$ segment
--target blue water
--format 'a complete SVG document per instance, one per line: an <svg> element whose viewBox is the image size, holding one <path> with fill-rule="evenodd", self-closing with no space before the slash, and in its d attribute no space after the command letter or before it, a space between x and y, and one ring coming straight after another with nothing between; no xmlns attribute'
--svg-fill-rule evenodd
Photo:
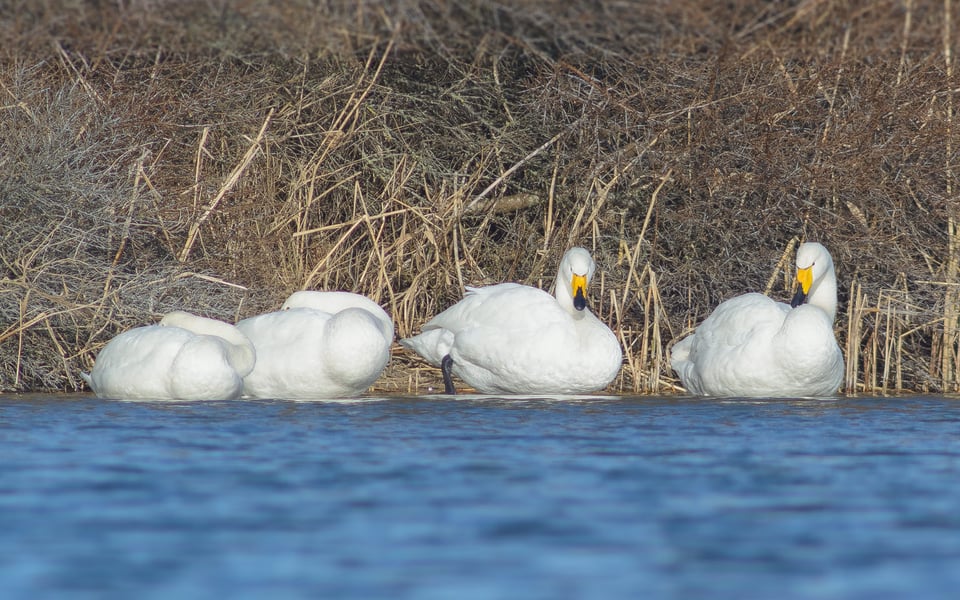
<svg viewBox="0 0 960 600"><path fill-rule="evenodd" d="M0 396L0 586L4 598L383 598L398 599L587 598L954 598L960 589L960 400L923 397L785 401L726 401L683 398L517 399L392 398L351 403L235 402L193 403L111 402L83 396Z"/></svg>

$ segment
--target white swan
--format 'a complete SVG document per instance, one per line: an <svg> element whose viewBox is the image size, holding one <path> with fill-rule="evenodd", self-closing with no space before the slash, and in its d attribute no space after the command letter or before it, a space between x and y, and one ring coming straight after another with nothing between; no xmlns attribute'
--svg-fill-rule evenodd
<svg viewBox="0 0 960 600"><path fill-rule="evenodd" d="M159 324L131 329L116 336L99 353L90 374L81 374L98 397L122 399L205 400L237 399L242 393L244 376L254 367L256 356L250 340L231 324L181 311L174 311L164 316Z"/></svg>
<svg viewBox="0 0 960 600"><path fill-rule="evenodd" d="M287 398L298 399L352 397L361 394L375 382L388 363L394 334L393 321L379 305L362 295L346 292L299 291L289 297L279 311L263 314L240 321L236 326L249 337L256 348L258 359L254 369L244 379L244 395L259 398Z"/></svg>
<svg viewBox="0 0 960 600"><path fill-rule="evenodd" d="M831 396L837 393L844 376L843 355L836 341L833 328L837 307L837 283L832 257L822 244L802 243L797 252L797 279L800 285L791 305L777 302L759 293L748 293L723 302L696 329L694 333L677 343L672 349L671 363L688 392L699 395L756 397Z"/></svg>
<svg viewBox="0 0 960 600"><path fill-rule="evenodd" d="M557 394L586 393L605 388L616 376L622 364L622 351L614 333L586 308L586 290L595 270L595 263L586 249L574 247L566 252L560 264L555 287L555 297L538 288L510 283L467 289L463 299L427 322L418 336L401 340L402 345L413 350L443 371L446 393L455 394L451 372L482 393Z"/></svg>

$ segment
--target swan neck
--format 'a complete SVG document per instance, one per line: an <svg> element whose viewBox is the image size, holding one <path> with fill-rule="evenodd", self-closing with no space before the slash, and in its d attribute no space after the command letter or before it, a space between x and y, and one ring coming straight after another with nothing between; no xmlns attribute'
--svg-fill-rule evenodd
<svg viewBox="0 0 960 600"><path fill-rule="evenodd" d="M228 341L228 355L230 363L241 377L248 375L254 368L256 361L255 349L249 339L244 336L246 343L233 343Z"/></svg>
<svg viewBox="0 0 960 600"><path fill-rule="evenodd" d="M241 377L248 375L254 368L256 361L256 353L252 341L234 325L228 323L216 324L207 331L200 332L218 337L224 341L229 362Z"/></svg>
<svg viewBox="0 0 960 600"><path fill-rule="evenodd" d="M831 323L835 321L837 309L837 284L834 272L830 270L821 281L814 283L807 300L808 304L815 306L821 309L827 314L830 319Z"/></svg>

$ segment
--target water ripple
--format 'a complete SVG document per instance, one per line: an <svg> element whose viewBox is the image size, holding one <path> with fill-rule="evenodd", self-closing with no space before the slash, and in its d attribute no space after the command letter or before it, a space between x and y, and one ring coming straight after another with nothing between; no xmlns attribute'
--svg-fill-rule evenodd
<svg viewBox="0 0 960 600"><path fill-rule="evenodd" d="M342 403L269 401L194 403L109 402L82 396L6 396L0 404L0 554L5 597L179 597L492 598L708 597L713 598L950 598L960 583L960 435L960 402L935 397L769 400L591 397L586 398L394 397Z"/></svg>

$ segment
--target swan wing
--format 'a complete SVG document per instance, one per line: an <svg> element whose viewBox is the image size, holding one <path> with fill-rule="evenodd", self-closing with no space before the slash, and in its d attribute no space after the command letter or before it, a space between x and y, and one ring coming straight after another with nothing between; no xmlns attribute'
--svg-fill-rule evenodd
<svg viewBox="0 0 960 600"><path fill-rule="evenodd" d="M776 302L761 294L746 294L724 301L696 328L695 332L674 346L671 355L671 363L687 390L695 394L718 395L733 395L756 384L757 378L764 378L773 367L772 338L779 330L789 309L788 305Z"/></svg>
<svg viewBox="0 0 960 600"><path fill-rule="evenodd" d="M365 307L347 307L332 314L319 309L295 307L242 320L236 326L253 341L258 358L254 369L244 380L244 395L262 398L317 398L350 397L361 394L379 377L389 360L392 337L392 321L389 337L384 334L383 321Z"/></svg>
<svg viewBox="0 0 960 600"><path fill-rule="evenodd" d="M282 398L302 395L317 387L324 387L326 380L319 349L326 325L330 318L329 313L308 308L293 308L288 310L272 312L241 320L236 326L251 340L256 350L257 361L253 369L244 379L244 395L259 398Z"/></svg>
<svg viewBox="0 0 960 600"><path fill-rule="evenodd" d="M758 294L747 294L724 302L691 335L675 345L671 355L672 366L689 392L702 395L759 397L831 395L836 392L842 380L843 368L842 354L837 346L830 320L823 310L812 306L791 307Z"/></svg>
<svg viewBox="0 0 960 600"><path fill-rule="evenodd" d="M554 298L540 289L513 283L504 283L485 287L468 287L464 298L424 324L421 334L399 341L402 345L416 352L434 366L439 367L443 358L450 354L455 342L462 338L471 346L489 344L509 345L513 340L524 338L542 327L564 326L570 319L559 306ZM510 352L509 348L498 350L490 348L490 352Z"/></svg>
<svg viewBox="0 0 960 600"><path fill-rule="evenodd" d="M424 327L424 333L400 342L413 349L436 366L446 354L453 359L453 373L481 392L488 393L581 393L604 388L616 375L622 361L622 351L614 334L588 311L575 318L560 306L554 297L538 288L507 283L479 288L469 288L464 299L432 319Z"/></svg>
<svg viewBox="0 0 960 600"><path fill-rule="evenodd" d="M181 348L194 334L179 328L152 325L128 330L114 337L99 353L90 374L91 387L98 396L107 398L152 399L171 398L170 385L170 367Z"/></svg>
<svg viewBox="0 0 960 600"><path fill-rule="evenodd" d="M364 295L343 291L322 291L304 290L293 293L284 303L280 310L296 308L312 308L332 315L351 308L358 308L366 310L379 323L385 338L392 342L394 335L394 324L392 319L380 305Z"/></svg>
<svg viewBox="0 0 960 600"><path fill-rule="evenodd" d="M440 328L456 333L475 327L492 327L504 331L524 331L535 328L570 322L569 316L559 305L554 297L539 288L512 283L504 283L495 285L482 287L468 287L464 299L434 317L423 326L424 331Z"/></svg>
<svg viewBox="0 0 960 600"><path fill-rule="evenodd" d="M239 398L243 389L243 379L232 364L226 342L217 336L203 335L194 335L187 339L180 347L170 365L168 386L171 398L186 400L231 400Z"/></svg>

